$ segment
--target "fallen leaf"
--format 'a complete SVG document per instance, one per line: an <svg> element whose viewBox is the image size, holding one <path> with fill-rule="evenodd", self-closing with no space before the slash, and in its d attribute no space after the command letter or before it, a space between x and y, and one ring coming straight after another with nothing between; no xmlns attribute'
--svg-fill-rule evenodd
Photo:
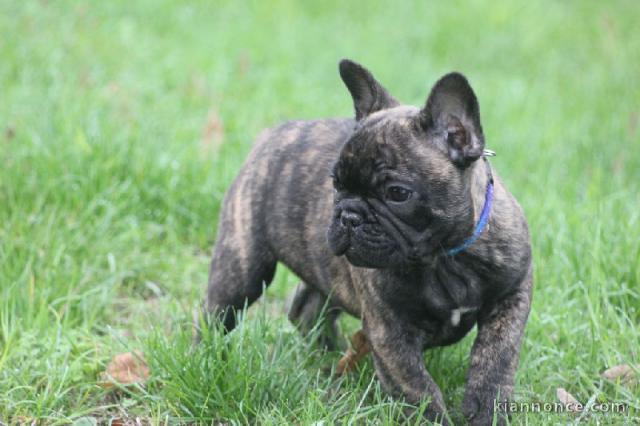
<svg viewBox="0 0 640 426"><path fill-rule="evenodd" d="M557 388L556 394L559 401L564 405L567 412L575 412L573 413L581 412L583 408L582 404L572 395L563 388Z"/></svg>
<svg viewBox="0 0 640 426"><path fill-rule="evenodd" d="M338 375L344 375L354 369L357 365L370 351L370 346L362 329L352 335L351 342L351 346L339 361L336 370Z"/></svg>
<svg viewBox="0 0 640 426"><path fill-rule="evenodd" d="M15 136L15 129L12 127L10 126L6 128L4 134L5 132L5 137L7 140L8 141L12 140Z"/></svg>
<svg viewBox="0 0 640 426"><path fill-rule="evenodd" d="M149 377L150 372L145 360L141 352L137 350L135 351L116 355L107 366L106 370L102 375L103 382L99 385L105 388L113 387L117 384L123 385L138 384L144 384Z"/></svg>
<svg viewBox="0 0 640 426"><path fill-rule="evenodd" d="M619 379L621 383L628 383L632 381L635 377L635 373L633 369L627 364L621 364L610 368L604 371L601 375L604 378L611 381L616 381Z"/></svg>
<svg viewBox="0 0 640 426"><path fill-rule="evenodd" d="M135 419L111 418L107 424L109 424L112 426L135 426L143 424L151 424L149 423L145 423L141 422L138 418Z"/></svg>
<svg viewBox="0 0 640 426"><path fill-rule="evenodd" d="M104 419L100 424L104 424L112 426L140 426L156 424L149 419L140 417L130 418L129 417L125 418L114 417L109 419ZM164 424L163 422L159 424Z"/></svg>
<svg viewBox="0 0 640 426"><path fill-rule="evenodd" d="M27 425L34 426L38 425L38 421L34 419L24 416L18 416L9 420L11 420L12 421L11 425L14 422L19 425Z"/></svg>
<svg viewBox="0 0 640 426"><path fill-rule="evenodd" d="M202 146L204 151L215 151L224 141L224 124L216 109L212 109L209 113L205 126L202 133Z"/></svg>

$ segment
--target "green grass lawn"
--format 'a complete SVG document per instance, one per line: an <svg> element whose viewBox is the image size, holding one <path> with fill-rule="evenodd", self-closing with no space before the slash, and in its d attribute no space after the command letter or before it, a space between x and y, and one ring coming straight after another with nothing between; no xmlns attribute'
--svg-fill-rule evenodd
<svg viewBox="0 0 640 426"><path fill-rule="evenodd" d="M273 285L237 331L226 336L211 332L200 347L191 351L191 311L203 297L220 200L260 129L287 119L352 115L351 98L337 75L337 60L347 56L364 63L393 94L406 103L421 104L438 76L453 69L466 73L479 96L488 147L499 153L492 163L524 207L531 226L536 270L534 299L517 378L517 402L556 402L556 388L563 387L581 402L618 402L628 405L627 414L517 414L514 424L582 423L631 424L640 421L640 386L603 380L599 373L616 364L640 365L640 31L640 9L635 1L510 2L501 0L462 2L404 2L388 6L368 1L308 3L287 0L268 2L101 1L97 2L0 0L0 422L82 423L141 417L145 422L324 423L394 423L402 418L402 404L382 394L369 360L350 378L335 380L327 373L341 354L318 352L287 323L285 301L297 278L280 268ZM456 424L473 334L454 346L425 353L428 368L441 386ZM153 373L146 386L117 390L100 388L100 375L114 354L141 348ZM345 336L359 327L357 321L345 318L341 326Z"/></svg>

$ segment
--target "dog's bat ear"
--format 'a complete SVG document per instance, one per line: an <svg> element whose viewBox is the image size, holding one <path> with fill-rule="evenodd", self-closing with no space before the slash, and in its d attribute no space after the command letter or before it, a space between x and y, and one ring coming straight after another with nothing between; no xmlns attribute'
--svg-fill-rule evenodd
<svg viewBox="0 0 640 426"><path fill-rule="evenodd" d="M428 98L425 106L420 113L420 124L426 130L445 134L447 149L452 162L462 166L467 166L482 156L485 143L480 118L479 105L475 94L468 81L462 74L454 72L445 75L434 85Z"/></svg>
<svg viewBox="0 0 640 426"><path fill-rule="evenodd" d="M358 121L372 113L399 105L399 102L390 95L385 88L381 86L369 71L360 65L348 59L343 59L339 64L339 70L341 78L352 96L355 108L356 120Z"/></svg>

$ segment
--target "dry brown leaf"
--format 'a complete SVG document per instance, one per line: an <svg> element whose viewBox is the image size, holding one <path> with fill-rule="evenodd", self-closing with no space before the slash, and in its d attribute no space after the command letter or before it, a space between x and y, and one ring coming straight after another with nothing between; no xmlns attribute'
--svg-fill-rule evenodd
<svg viewBox="0 0 640 426"><path fill-rule="evenodd" d="M8 141L12 140L15 136L15 130L13 127L9 126L5 129L4 135L7 141Z"/></svg>
<svg viewBox="0 0 640 426"><path fill-rule="evenodd" d="M343 375L355 369L359 361L363 359L370 351L370 346L362 329L352 335L351 341L352 345L345 354L339 361L336 369L337 375Z"/></svg>
<svg viewBox="0 0 640 426"><path fill-rule="evenodd" d="M572 395L563 388L557 388L556 394L559 401L564 405L567 412L581 412L583 407L581 403Z"/></svg>
<svg viewBox="0 0 640 426"><path fill-rule="evenodd" d="M632 381L635 377L635 373L633 369L627 364L621 364L610 368L604 371L601 375L604 378L611 381L615 381L619 379L621 383L627 383Z"/></svg>
<svg viewBox="0 0 640 426"><path fill-rule="evenodd" d="M39 424L37 420L24 416L17 416L17 417L10 419L14 422L19 425L24 425L35 426Z"/></svg>
<svg viewBox="0 0 640 426"><path fill-rule="evenodd" d="M138 384L144 384L149 377L150 371L142 354L139 350L135 351L116 355L107 366L106 370L102 375L103 382L99 385L105 388L113 387L117 384L123 385Z"/></svg>
<svg viewBox="0 0 640 426"><path fill-rule="evenodd" d="M202 132L202 147L205 152L214 152L224 141L224 124L216 109L209 110L207 121Z"/></svg>
<svg viewBox="0 0 640 426"><path fill-rule="evenodd" d="M150 424L152 423L148 421L144 421L143 419L137 417L134 419L130 418L126 419L120 418L114 418L110 419L108 424L110 423L111 426L140 426Z"/></svg>

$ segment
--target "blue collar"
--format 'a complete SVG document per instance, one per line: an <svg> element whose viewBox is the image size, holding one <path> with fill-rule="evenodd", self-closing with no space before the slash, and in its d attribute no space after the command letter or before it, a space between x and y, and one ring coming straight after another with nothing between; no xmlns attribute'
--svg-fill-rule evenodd
<svg viewBox="0 0 640 426"><path fill-rule="evenodd" d="M453 248L447 250L446 253L449 256L454 256L470 247L479 237L487 226L490 216L493 202L494 188L494 182L490 164L486 157L489 156L496 156L493 151L486 150L483 155L483 159L487 167L488 173L488 181L486 189L485 200L483 208L479 219L475 227L473 234L461 244Z"/></svg>

